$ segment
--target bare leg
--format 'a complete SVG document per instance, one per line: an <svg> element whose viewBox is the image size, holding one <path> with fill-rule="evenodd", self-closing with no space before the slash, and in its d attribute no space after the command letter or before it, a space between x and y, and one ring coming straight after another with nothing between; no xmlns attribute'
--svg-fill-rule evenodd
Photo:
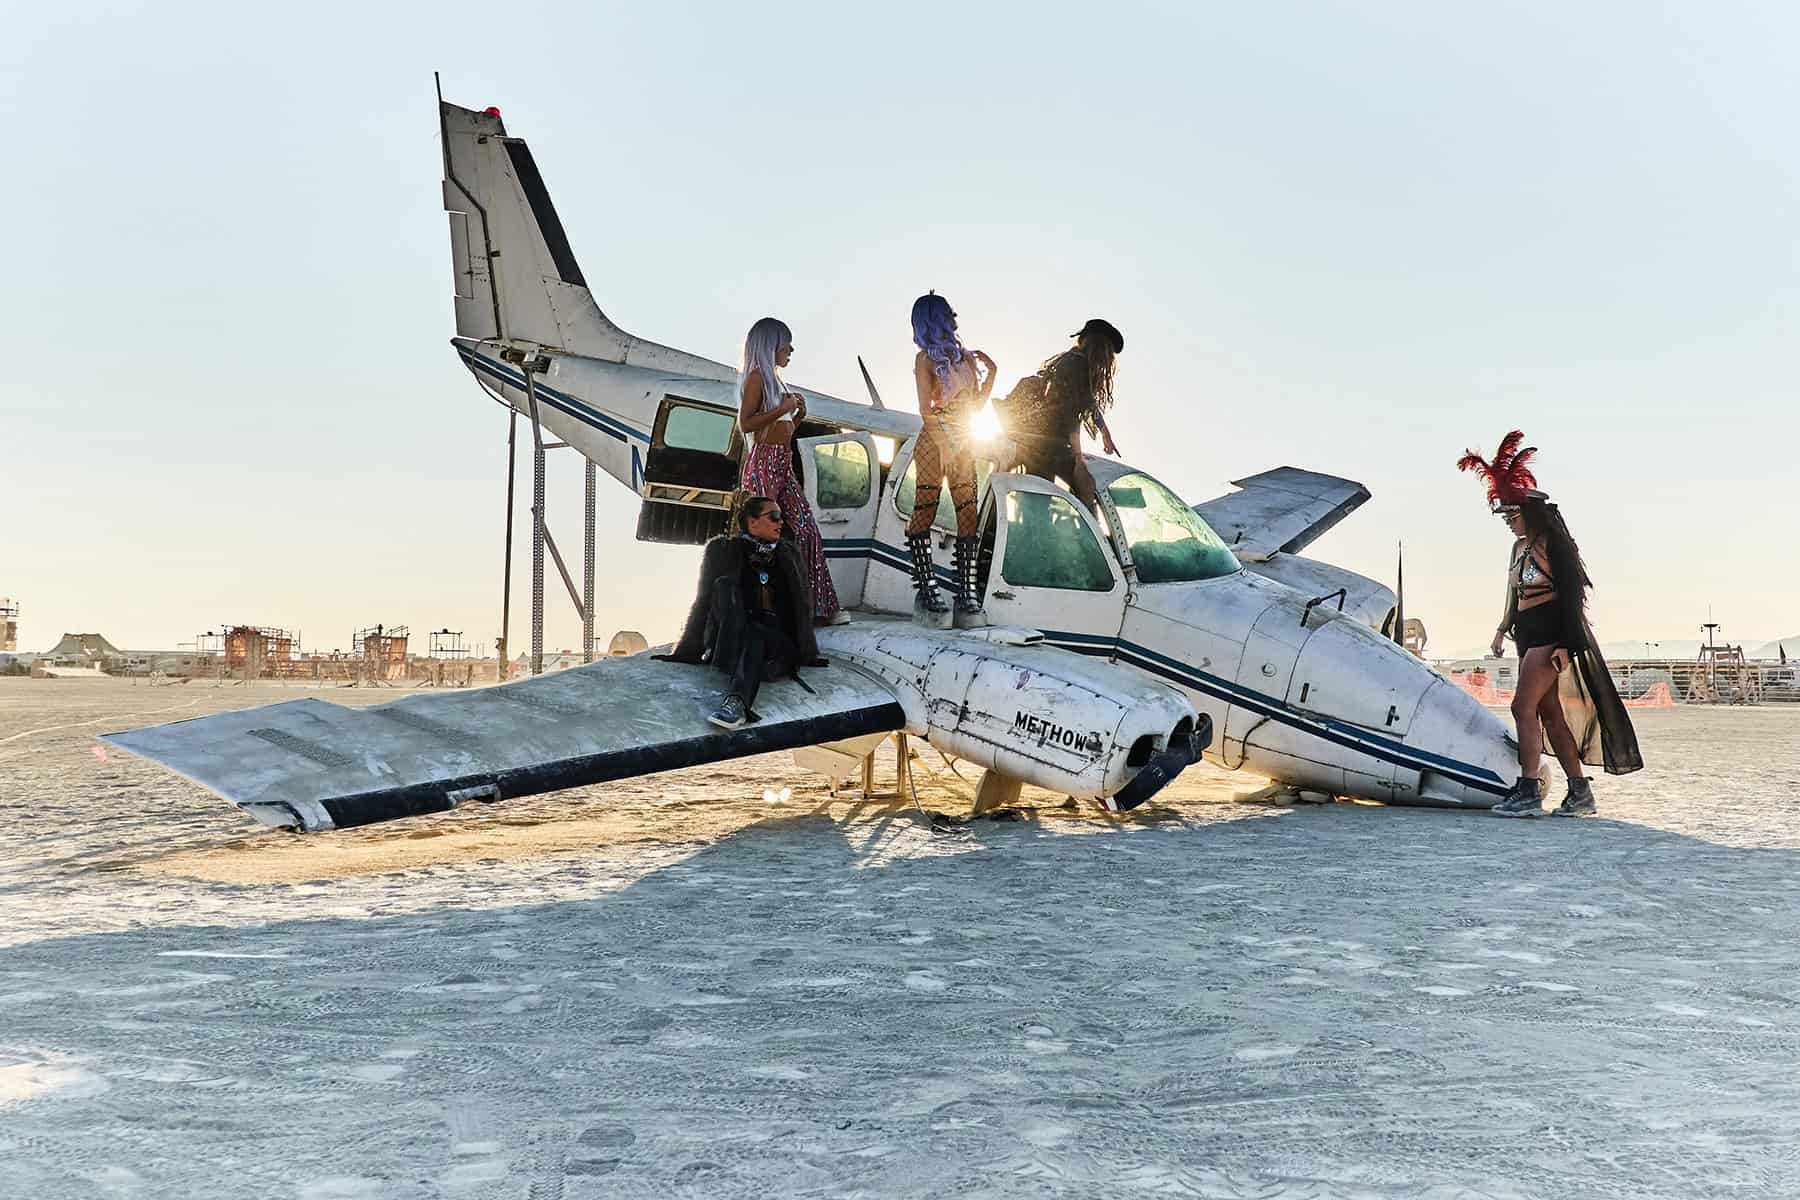
<svg viewBox="0 0 1800 1200"><path fill-rule="evenodd" d="M1553 750L1568 779L1575 780L1584 777L1584 765L1580 759L1578 745L1561 706L1559 690L1554 684L1545 694L1539 705L1538 713Z"/></svg>
<svg viewBox="0 0 1800 1200"><path fill-rule="evenodd" d="M1074 478L1070 480L1070 489L1083 504L1093 513L1098 514L1097 486L1085 464L1079 462L1074 473Z"/></svg>
<svg viewBox="0 0 1800 1200"><path fill-rule="evenodd" d="M1553 692L1558 675L1550 666L1551 647L1534 647L1522 655L1519 680L1512 705L1517 731L1521 776L1531 779L1538 778L1542 748L1542 727L1540 723L1539 706L1547 692Z"/></svg>

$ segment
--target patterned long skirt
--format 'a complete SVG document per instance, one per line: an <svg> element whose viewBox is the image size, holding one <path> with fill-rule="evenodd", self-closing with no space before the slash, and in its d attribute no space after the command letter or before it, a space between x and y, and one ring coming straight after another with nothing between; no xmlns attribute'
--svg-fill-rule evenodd
<svg viewBox="0 0 1800 1200"><path fill-rule="evenodd" d="M741 486L747 496L764 495L779 502L784 518L784 535L792 538L806 573L815 620L827 620L839 610L840 602L828 570L819 527L793 471L791 446L784 444L758 444L749 448L743 463Z"/></svg>

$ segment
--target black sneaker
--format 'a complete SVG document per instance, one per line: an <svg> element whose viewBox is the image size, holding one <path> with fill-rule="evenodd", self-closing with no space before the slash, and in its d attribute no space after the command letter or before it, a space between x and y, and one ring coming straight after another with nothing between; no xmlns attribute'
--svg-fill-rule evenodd
<svg viewBox="0 0 1800 1200"><path fill-rule="evenodd" d="M1520 777L1510 792L1491 808L1492 815L1503 817L1532 818L1544 815L1537 780Z"/></svg>
<svg viewBox="0 0 1800 1200"><path fill-rule="evenodd" d="M734 730L743 727L747 721L747 710L744 701L734 694L727 697L717 710L708 717L710 723L723 729Z"/></svg>
<svg viewBox="0 0 1800 1200"><path fill-rule="evenodd" d="M1575 779L1569 780L1569 789L1559 806L1551 812L1551 816L1564 817L1576 817L1597 815L1597 807L1592 791L1591 780L1585 778Z"/></svg>

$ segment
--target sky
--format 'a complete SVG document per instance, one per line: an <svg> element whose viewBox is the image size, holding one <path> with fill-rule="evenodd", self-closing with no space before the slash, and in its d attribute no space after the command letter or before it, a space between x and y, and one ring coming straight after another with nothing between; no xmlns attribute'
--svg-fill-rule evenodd
<svg viewBox="0 0 1800 1200"><path fill-rule="evenodd" d="M997 359L1004 384L1060 348L1086 317L1104 314L1126 333L1113 426L1122 455L1196 503L1283 463L1360 479L1374 498L1308 552L1388 582L1404 541L1408 605L1443 654L1485 646L1499 614L1508 537L1454 459L1523 427L1595 577L1591 616L1602 640L1695 638L1709 611L1731 639L1758 642L1800 631L1800 420L1793 349L1799 284L1800 141L1792 137L1800 8L1778 3L972 3L949 8L829 4L469 4L314 4L276 13L238 4L5 5L0 105L11 148L0 213L9 233L0 315L11 353L0 383L0 591L22 604L21 649L47 649L63 631L99 631L126 648L171 648L225 622L297 628L309 650L348 646L354 630L379 622L458 631L490 648L500 624L506 421L450 351L452 287L431 72L453 102L502 108L509 133L528 139L598 304L628 332L730 362L754 318L776 313L796 331L790 381L860 400L859 353L891 401L908 393L910 301L933 287L955 303L966 340ZM698 551L633 542L635 498L603 475L597 628L671 637L691 593ZM550 528L579 553L580 463L551 457ZM578 647L580 625L551 573L546 646ZM512 645L524 646L528 552L517 554Z"/></svg>

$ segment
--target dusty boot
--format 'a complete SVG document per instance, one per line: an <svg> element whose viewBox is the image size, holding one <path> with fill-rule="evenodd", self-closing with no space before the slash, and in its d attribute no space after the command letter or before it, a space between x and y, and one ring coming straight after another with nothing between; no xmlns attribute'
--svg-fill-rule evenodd
<svg viewBox="0 0 1800 1200"><path fill-rule="evenodd" d="M979 538L974 536L957 536L955 543L955 569L957 580L954 621L958 628L978 628L988 623L980 601L977 580Z"/></svg>
<svg viewBox="0 0 1800 1200"><path fill-rule="evenodd" d="M1587 777L1575 778L1571 777L1568 781L1568 790L1560 805L1552 811L1551 815L1561 817L1575 817L1596 815L1597 809L1590 781Z"/></svg>
<svg viewBox="0 0 1800 1200"><path fill-rule="evenodd" d="M1521 776L1507 795L1494 805L1490 811L1494 816L1516 818L1530 818L1543 816L1543 810L1538 780Z"/></svg>
<svg viewBox="0 0 1800 1200"><path fill-rule="evenodd" d="M908 535L907 540L911 556L913 580L916 591L913 618L920 623L939 628L949 627L951 620L950 608L938 594L934 565L932 559L929 532Z"/></svg>

